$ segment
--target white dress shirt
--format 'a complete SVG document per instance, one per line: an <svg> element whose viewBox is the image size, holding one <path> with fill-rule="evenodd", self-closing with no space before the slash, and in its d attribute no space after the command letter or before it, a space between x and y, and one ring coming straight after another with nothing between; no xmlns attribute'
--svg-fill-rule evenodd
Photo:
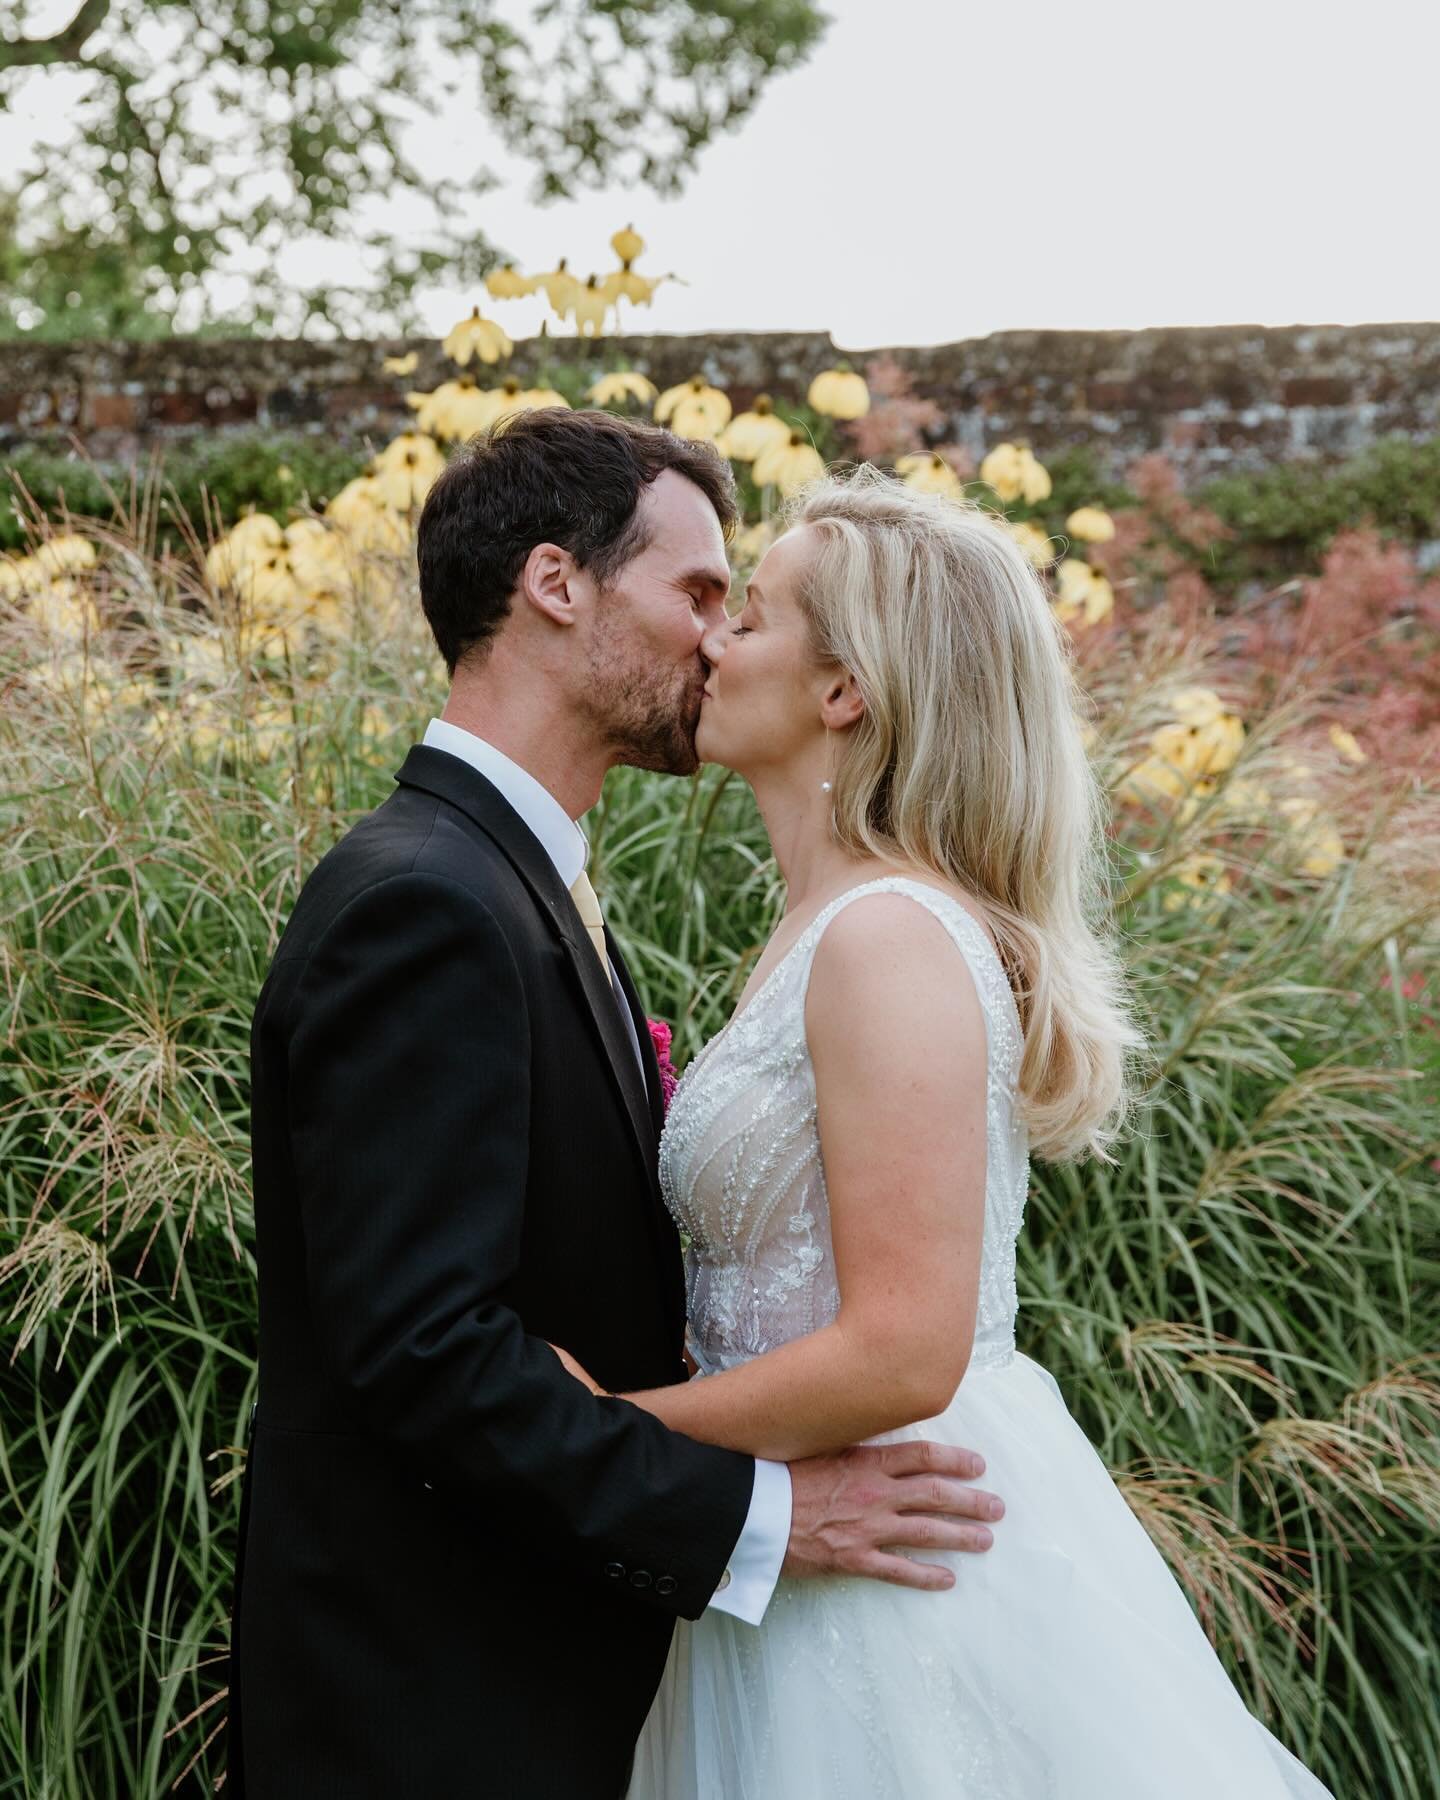
<svg viewBox="0 0 1440 1800"><path fill-rule="evenodd" d="M442 719L431 719L424 736L424 744L457 757L473 766L497 789L541 844L567 889L587 865L589 845L583 833L550 791L518 764L477 735ZM778 1580L790 1532L792 1509L791 1479L786 1465L756 1458L754 1483L746 1521L719 1587L709 1605L753 1625L759 1625ZM641 1054L632 1015L612 972L617 1004L631 1034L638 1060Z"/></svg>

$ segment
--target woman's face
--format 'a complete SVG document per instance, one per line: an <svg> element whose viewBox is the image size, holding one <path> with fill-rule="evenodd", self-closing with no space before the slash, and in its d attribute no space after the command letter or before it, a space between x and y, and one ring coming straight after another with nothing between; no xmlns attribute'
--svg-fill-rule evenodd
<svg viewBox="0 0 1440 1800"><path fill-rule="evenodd" d="M708 629L700 648L709 665L695 744L700 761L721 763L753 779L756 771L791 765L826 734L819 705L827 684L825 668L814 660L804 617L794 591L811 553L808 529L802 526L783 535L767 552L750 580L740 614Z"/></svg>

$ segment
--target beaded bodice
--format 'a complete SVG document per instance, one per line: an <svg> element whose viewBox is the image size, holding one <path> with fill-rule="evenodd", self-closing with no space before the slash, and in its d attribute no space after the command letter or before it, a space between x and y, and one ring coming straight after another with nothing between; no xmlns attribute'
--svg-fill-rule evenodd
<svg viewBox="0 0 1440 1800"><path fill-rule="evenodd" d="M1010 986L988 935L962 904L934 887L907 878L886 876L843 893L820 912L729 1025L708 1042L688 1068L673 1098L660 1147L660 1173L665 1202L688 1239L686 1265L691 1347L702 1372L732 1366L832 1322L839 1308L813 1073L805 1035L805 1001L815 950L827 925L842 908L864 895L898 892L916 900L943 924L968 965L985 1017L988 1040L985 1213L978 1313L971 1367L1004 1361L1013 1353L1016 1308L1015 1250L1028 1184L1028 1139L1014 1103L1023 1042Z"/></svg>

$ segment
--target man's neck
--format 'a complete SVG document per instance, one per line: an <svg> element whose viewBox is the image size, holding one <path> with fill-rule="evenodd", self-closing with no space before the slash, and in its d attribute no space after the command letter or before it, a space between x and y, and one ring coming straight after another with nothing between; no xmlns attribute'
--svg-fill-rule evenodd
<svg viewBox="0 0 1440 1800"><path fill-rule="evenodd" d="M470 678L453 686L440 717L482 739L525 770L554 796L572 819L578 819L597 803L610 762L609 753L580 730L573 709L550 693L514 688L502 696L498 682Z"/></svg>

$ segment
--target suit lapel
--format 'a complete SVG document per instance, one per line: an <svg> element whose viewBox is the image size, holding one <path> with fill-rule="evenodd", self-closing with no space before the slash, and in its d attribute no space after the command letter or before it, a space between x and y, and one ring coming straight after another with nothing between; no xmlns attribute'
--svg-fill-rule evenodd
<svg viewBox="0 0 1440 1800"><path fill-rule="evenodd" d="M395 780L437 796L464 813L496 843L527 885L539 909L561 941L578 980L650 1186L656 1183L656 1135L648 1073L643 1079L614 992L566 888L545 849L494 785L467 763L443 751L422 745L411 748ZM648 1030L641 1024L642 1055L648 1047ZM622 973L628 999L633 990ZM612 946L617 968L624 968Z"/></svg>
<svg viewBox="0 0 1440 1800"><path fill-rule="evenodd" d="M652 1127L657 1141L663 1127L665 1113L658 1059L649 1030L648 1019L627 967L607 928L607 941L612 962L632 1017L640 1046Z"/></svg>

